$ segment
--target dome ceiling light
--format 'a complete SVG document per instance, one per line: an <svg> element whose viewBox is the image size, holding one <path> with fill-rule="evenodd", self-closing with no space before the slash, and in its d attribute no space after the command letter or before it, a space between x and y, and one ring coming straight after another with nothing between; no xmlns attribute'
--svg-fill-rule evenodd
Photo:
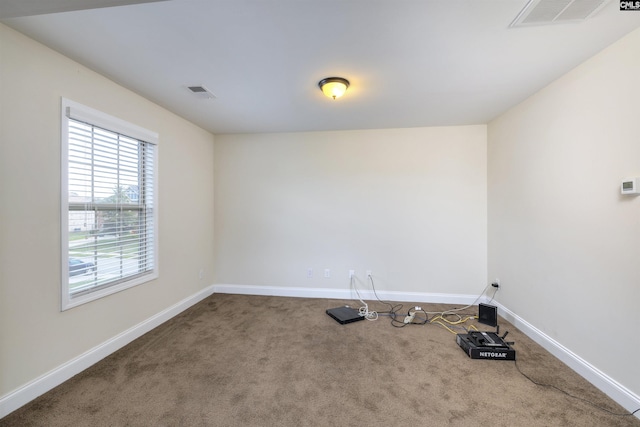
<svg viewBox="0 0 640 427"><path fill-rule="evenodd" d="M318 84L319 87L326 96L335 100L343 95L346 91L350 84L348 80L340 77L330 77L321 80Z"/></svg>

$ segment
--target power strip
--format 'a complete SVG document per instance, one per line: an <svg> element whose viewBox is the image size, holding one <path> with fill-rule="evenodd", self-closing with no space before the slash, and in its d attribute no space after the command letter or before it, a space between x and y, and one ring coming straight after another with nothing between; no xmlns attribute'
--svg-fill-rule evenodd
<svg viewBox="0 0 640 427"><path fill-rule="evenodd" d="M423 311L421 307L420 306L416 306L412 309L415 311L411 312L411 308L409 311L407 315L404 320L404 324L408 324L413 322L415 318L416 312L421 311Z"/></svg>

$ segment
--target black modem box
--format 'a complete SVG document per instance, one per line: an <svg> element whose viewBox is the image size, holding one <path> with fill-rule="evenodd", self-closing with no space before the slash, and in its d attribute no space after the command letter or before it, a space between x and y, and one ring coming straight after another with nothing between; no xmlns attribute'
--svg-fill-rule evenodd
<svg viewBox="0 0 640 427"><path fill-rule="evenodd" d="M456 342L469 357L473 359L506 360L516 360L516 352L513 348L494 332L471 331L466 334L458 334L456 338Z"/></svg>
<svg viewBox="0 0 640 427"><path fill-rule="evenodd" d="M348 306L336 307L338 308L327 309L326 313L334 319L341 324L345 324L363 320L366 318L360 315L359 311L355 309Z"/></svg>

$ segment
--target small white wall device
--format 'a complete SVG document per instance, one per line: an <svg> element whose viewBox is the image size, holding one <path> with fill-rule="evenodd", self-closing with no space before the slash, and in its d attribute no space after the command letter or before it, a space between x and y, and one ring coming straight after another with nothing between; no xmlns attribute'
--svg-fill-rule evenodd
<svg viewBox="0 0 640 427"><path fill-rule="evenodd" d="M626 195L636 195L640 194L640 177L635 177L633 178L628 178L623 180L621 184L621 194Z"/></svg>

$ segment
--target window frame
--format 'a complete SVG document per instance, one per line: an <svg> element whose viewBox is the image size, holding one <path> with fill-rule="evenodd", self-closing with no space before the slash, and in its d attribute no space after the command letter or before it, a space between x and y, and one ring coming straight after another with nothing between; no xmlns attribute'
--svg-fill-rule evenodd
<svg viewBox="0 0 640 427"><path fill-rule="evenodd" d="M156 279L159 277L158 232L158 134L115 117L65 98L61 98L61 246L61 312L69 309L113 294ZM153 163L151 189L153 196L151 214L153 223L151 228L152 236L150 244L152 253L153 267L150 271L130 277L126 277L94 290L87 290L72 296L70 287L69 264L69 218L70 208L73 204L69 202L69 119L79 121L153 145L152 161Z"/></svg>

